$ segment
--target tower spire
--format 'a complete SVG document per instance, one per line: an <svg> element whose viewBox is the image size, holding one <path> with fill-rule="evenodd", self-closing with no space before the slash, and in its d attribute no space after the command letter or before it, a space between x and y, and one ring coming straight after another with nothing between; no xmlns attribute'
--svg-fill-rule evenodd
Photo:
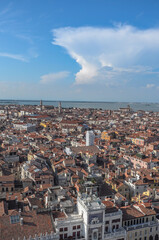
<svg viewBox="0 0 159 240"><path fill-rule="evenodd" d="M60 100L58 107L59 114L60 114L62 109L61 106L61 102Z"/></svg>
<svg viewBox="0 0 159 240"><path fill-rule="evenodd" d="M40 109L42 112L43 108L43 103L41 99L40 101Z"/></svg>

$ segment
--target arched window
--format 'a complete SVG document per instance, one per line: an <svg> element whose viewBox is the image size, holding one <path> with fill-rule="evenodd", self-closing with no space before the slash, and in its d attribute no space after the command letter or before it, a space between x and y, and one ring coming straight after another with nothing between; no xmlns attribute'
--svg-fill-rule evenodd
<svg viewBox="0 0 159 240"><path fill-rule="evenodd" d="M158 234L155 235L155 240L159 240Z"/></svg>
<svg viewBox="0 0 159 240"><path fill-rule="evenodd" d="M149 238L149 240L153 240L153 236L151 235Z"/></svg>
<svg viewBox="0 0 159 240"><path fill-rule="evenodd" d="M97 237L97 232L94 232L93 237L93 239L97 239L98 235Z"/></svg>

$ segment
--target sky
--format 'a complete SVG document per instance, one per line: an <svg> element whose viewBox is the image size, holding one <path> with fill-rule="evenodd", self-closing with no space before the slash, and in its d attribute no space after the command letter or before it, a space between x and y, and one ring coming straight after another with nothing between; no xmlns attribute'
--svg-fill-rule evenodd
<svg viewBox="0 0 159 240"><path fill-rule="evenodd" d="M0 99L47 100L91 101L146 102L159 102L159 0L64 0L0 0Z"/></svg>

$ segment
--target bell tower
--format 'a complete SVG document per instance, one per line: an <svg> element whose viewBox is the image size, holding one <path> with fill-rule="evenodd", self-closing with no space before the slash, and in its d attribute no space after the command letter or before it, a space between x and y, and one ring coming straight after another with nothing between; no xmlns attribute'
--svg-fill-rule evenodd
<svg viewBox="0 0 159 240"><path fill-rule="evenodd" d="M59 102L58 107L59 114L61 114L62 111L61 102Z"/></svg>
<svg viewBox="0 0 159 240"><path fill-rule="evenodd" d="M42 112L43 108L43 103L41 99L40 101L40 109Z"/></svg>

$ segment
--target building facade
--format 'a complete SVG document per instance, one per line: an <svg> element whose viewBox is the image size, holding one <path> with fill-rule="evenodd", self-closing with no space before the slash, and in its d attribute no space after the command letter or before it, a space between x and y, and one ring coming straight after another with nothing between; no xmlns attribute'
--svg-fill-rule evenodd
<svg viewBox="0 0 159 240"><path fill-rule="evenodd" d="M93 146L94 144L94 140L95 136L93 132L94 131L87 131L86 134L86 146Z"/></svg>

